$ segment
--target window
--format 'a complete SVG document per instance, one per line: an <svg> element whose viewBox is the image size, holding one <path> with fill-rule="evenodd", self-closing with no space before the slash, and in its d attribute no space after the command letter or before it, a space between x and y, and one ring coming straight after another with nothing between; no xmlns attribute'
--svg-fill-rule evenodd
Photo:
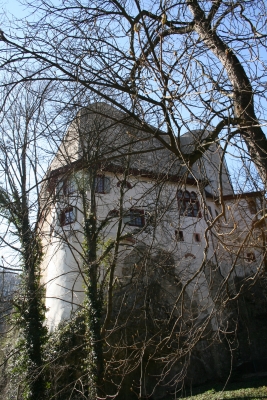
<svg viewBox="0 0 267 400"><path fill-rule="evenodd" d="M73 194L76 190L76 185L74 179L70 177L64 181L63 188L64 195L68 196L69 195Z"/></svg>
<svg viewBox="0 0 267 400"><path fill-rule="evenodd" d="M201 235L199 233L195 233L193 234L195 242L199 242L197 243L201 242Z"/></svg>
<svg viewBox="0 0 267 400"><path fill-rule="evenodd" d="M72 194L76 191L76 185L75 181L73 177L70 177L66 178L62 178L58 181L57 186L57 193L61 195L68 196Z"/></svg>
<svg viewBox="0 0 267 400"><path fill-rule="evenodd" d="M246 254L245 260L248 262L254 262L256 259L255 254L252 252L250 252Z"/></svg>
<svg viewBox="0 0 267 400"><path fill-rule="evenodd" d="M183 191L179 190L177 193L178 207L180 215L182 215L192 217L201 217L201 214L199 210L199 202L196 193L192 191L191 193L187 191Z"/></svg>
<svg viewBox="0 0 267 400"><path fill-rule="evenodd" d="M103 175L97 175L95 179L95 193L109 193L110 191L110 178L107 177Z"/></svg>
<svg viewBox="0 0 267 400"><path fill-rule="evenodd" d="M255 214L257 213L257 210L255 201L252 200L248 202L248 205L250 213L254 215Z"/></svg>
<svg viewBox="0 0 267 400"><path fill-rule="evenodd" d="M199 205L199 204L197 196L195 192L191 192L190 195L190 203L189 210L191 210L191 216L195 217L199 216L200 218Z"/></svg>
<svg viewBox="0 0 267 400"><path fill-rule="evenodd" d="M69 207L61 211L60 216L60 226L63 226L68 225L74 222L75 220L75 212L73 207Z"/></svg>
<svg viewBox="0 0 267 400"><path fill-rule="evenodd" d="M175 230L175 236L177 241L184 241L184 238L183 231L181 231Z"/></svg>
<svg viewBox="0 0 267 400"><path fill-rule="evenodd" d="M186 207L185 209L185 202L186 204L184 193L183 191L179 190L177 193L178 207L180 215L183 215L185 211Z"/></svg>
<svg viewBox="0 0 267 400"><path fill-rule="evenodd" d="M145 224L145 219L144 210L132 209L127 212L127 213L123 218L123 222L128 225L132 226L143 227Z"/></svg>

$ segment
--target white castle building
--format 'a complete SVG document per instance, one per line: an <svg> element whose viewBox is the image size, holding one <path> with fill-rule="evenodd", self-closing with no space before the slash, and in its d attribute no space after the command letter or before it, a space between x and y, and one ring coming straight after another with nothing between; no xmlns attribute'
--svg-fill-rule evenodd
<svg viewBox="0 0 267 400"><path fill-rule="evenodd" d="M174 275L184 286L188 297L198 305L198 320L204 319L215 307L215 287L219 287L218 282L231 281L236 277L246 276L257 271L263 263L261 232L258 228L252 229L258 216L262 192L235 194L219 144L212 143L201 157L190 169L185 158L194 152L208 135L208 132L194 131L181 135L176 147L182 151L180 159L162 144L162 140L169 144L167 135L151 127L151 132L143 131L132 121L112 107L102 103L97 103L81 111L70 126L50 167L42 191L43 218L40 224L45 254L42 266L42 277L46 290L47 324L52 331L61 322L70 318L83 302L86 283L83 271L84 243L84 226L94 201L98 228L99 284L110 278L108 264L113 251L103 256L111 241L118 243L119 254L113 280L118 285L132 280L138 269L136 255L140 249L145 248L152 254L169 254L174 261ZM215 317L212 321L213 330L217 329L218 322Z"/></svg>

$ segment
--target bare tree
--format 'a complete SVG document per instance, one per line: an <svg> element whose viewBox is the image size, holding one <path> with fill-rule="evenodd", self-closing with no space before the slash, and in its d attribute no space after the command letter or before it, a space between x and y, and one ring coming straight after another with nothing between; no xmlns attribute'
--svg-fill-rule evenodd
<svg viewBox="0 0 267 400"><path fill-rule="evenodd" d="M138 130L143 132L142 139L137 139L138 144L154 140L166 150L171 163L179 162L178 181L174 190L167 196L171 172L154 173L153 209L147 209L151 224L161 230L174 246L168 253L154 251L160 242L155 232L148 248L133 246L133 253L118 257L120 239L113 243L111 253L113 258L105 280L99 277L100 265L96 231L101 235L104 228L96 217L94 183L101 169L98 164L118 158L113 146L104 154L95 154L88 147L81 158L87 162L90 192L90 207L86 196L83 202L83 216L89 212L85 228L81 227L87 243L87 255L80 249L89 280L83 279L87 284L91 318L98 308L101 312L90 327L93 336L93 345L100 355L93 376L99 376L98 388L102 386L103 352L111 335L119 345L107 345L109 357L105 371L106 375L112 369L119 372L112 384L119 390L125 377L135 370L139 372L139 381L132 390L143 396L145 371L157 360L161 360L159 383L171 382L174 389L185 375L185 369L176 367L179 360L188 365L193 351L204 337L212 341L221 340L221 331L227 335L232 328L227 323L228 307L241 292L247 282L254 281L261 272L265 261L265 204L266 158L267 142L264 134L265 92L264 74L266 67L262 53L266 46L265 22L266 8L264 1L241 1L232 2L220 1L150 2L149 6L138 1L119 2L110 0L87 4L74 1L65 1L56 5L41 1L31 4L37 17L24 27L22 21L18 22L19 32L3 28L1 62L2 68L12 73L13 86L22 81L40 80L54 83L57 88L58 103L81 109L96 101L105 101L124 113L114 113L112 123L124 126L124 135L133 135ZM241 151L237 155L239 160L254 164L260 176L257 192L252 196L246 192L246 183L238 195L233 193L224 161L233 146ZM121 290L117 288L117 315L111 310L114 301L115 270L123 259L126 264ZM204 245L198 243L202 256L201 261L196 264L192 247L199 241L197 201L201 203ZM142 153L143 148L131 149L128 145L119 148L124 157ZM119 239L125 205L115 209ZM145 329L139 336L128 315L137 320L137 314ZM170 286L171 276L176 283L170 291L173 301L169 302L162 293ZM172 258L181 246L188 247L179 263ZM101 308L102 293L108 293L107 308ZM101 282L107 282L108 292L96 291ZM153 296L153 288L157 287L161 294L159 303ZM188 217L196 218L191 226L183 220ZM237 289L233 283L239 277L242 285ZM173 376L168 375L174 364L177 369ZM67 218L71 217L71 208L65 207ZM171 224L177 217L177 203L180 216L177 223ZM127 296L129 308L122 312ZM146 320L150 312L151 318L152 329ZM106 114L99 108L100 121ZM144 190L140 198L145 199L148 192ZM154 312L154 306L159 308L160 316ZM188 142L183 134L189 130ZM159 161L155 159L152 171ZM246 275L251 264L248 281ZM145 294L141 302L142 290Z"/></svg>
<svg viewBox="0 0 267 400"><path fill-rule="evenodd" d="M103 103L97 103L80 110L70 127L49 170L48 181L48 196L53 192L50 211L47 216L47 233L51 224L51 214L56 215L55 233L48 237L47 252L43 269L47 271L47 301L51 298L48 321L60 321L60 315L67 320L80 307L86 316L87 335L76 330L76 337L88 337L82 344L73 339L80 360L86 358L86 369L78 370L67 387L53 386L57 393L82 393L81 398L120 396L131 389L132 397L158 395L167 388L175 393L188 373L188 366L201 361L194 355L199 351L205 360L204 353L198 349L209 344L223 348L235 328L233 319L228 323L231 305L249 281L254 282L262 271L265 254L259 228L251 229L251 224L261 208L262 192L234 194L220 148L214 144L190 171L168 150L161 146L156 139L151 140L133 121L127 120L128 134L125 133L125 114ZM189 151L199 131L181 137L181 145ZM242 283L238 290L234 283L239 277ZM86 303L81 306L84 285ZM67 349L65 355L74 351L73 347ZM227 351L221 351L223 357L227 357ZM61 314L58 300L64 309ZM72 330L75 325L73 321L69 324ZM225 362L225 370L231 367Z"/></svg>
<svg viewBox="0 0 267 400"><path fill-rule="evenodd" d="M47 88L38 88L34 96L32 86L28 84L18 86L3 106L1 124L1 160L0 164L1 172L0 206L2 219L0 245L6 261L6 268L9 272L21 271L19 290L12 303L17 327L23 336L18 348L12 349L15 358L20 351L20 363L18 367L24 380L20 382L21 388L17 391L22 393L26 399L45 398L45 380L42 372L43 364L42 347L46 337L46 328L43 324L45 311L43 299L43 289L40 283L40 265L43 255L39 224L44 211L40 205L39 191L43 173L42 167L39 160L43 158L49 149L47 142L45 146L43 131L46 122L43 111ZM40 146L46 147L42 153Z"/></svg>
<svg viewBox="0 0 267 400"><path fill-rule="evenodd" d="M265 63L262 57L266 40L264 28L265 3L246 1L229 3L224 1L208 2L188 1L180 4L151 2L148 8L140 2L130 1L123 4L113 1L84 4L70 1L55 6L42 1L31 5L37 13L36 21L27 26L23 40L16 36L16 32L2 33L2 67L15 73L19 70L19 74L13 80L38 79L52 80L61 84L62 88L68 83L74 101L76 93L86 90L90 91L89 96L95 95L110 102L142 124L145 129L179 157L192 164L221 133L228 140L238 134L246 146L251 158L255 162L264 183L266 166L266 139L261 127L264 122L264 103L259 100L264 97L264 81L260 70L265 70ZM208 137L200 139L192 155L184 154L176 139L183 131L192 129L196 126L204 131L209 131ZM168 132L169 141L162 139L158 131L152 130L149 123ZM25 61L36 63L31 75L26 76L28 67ZM36 78L36 70L40 76Z"/></svg>
<svg viewBox="0 0 267 400"><path fill-rule="evenodd" d="M47 316L53 328L54 320L61 317L68 319L79 304L82 298L82 286L85 286L84 314L86 318L88 339L84 344L89 351L85 365L88 369L89 385L85 385L90 393L88 397L105 396L107 375L106 370L112 367L105 365L103 352L107 352L109 360L113 355L112 346L108 345L107 338L111 337L119 329L114 327L114 312L117 320L120 315L118 303L115 308L114 292L117 285L125 254L129 254L139 235L146 237L150 219L146 218L144 209L140 210L129 198L129 191L133 187L128 181L128 175L136 171L140 164L144 169L147 163L151 168L153 159L145 163L144 157L151 156L152 151L163 150L152 142L144 147L142 143L145 133L138 132L125 136L124 123L118 124L119 115L123 122L125 116L103 103L81 110L71 125L50 167L46 185L41 196L47 205L47 196L51 198L51 206L46 218L44 229L48 233L44 246L47 250L43 267L47 289L47 304L51 311ZM146 185L141 185L139 202L145 199ZM64 243L66 245L62 260L56 254ZM120 379L112 389L115 394L124 378L119 373ZM50 221L53 214L57 220L54 224ZM154 191L150 186L148 192ZM58 315L62 308L62 316ZM115 191L115 196L109 194ZM104 133L108 131L108 138ZM134 230L129 226L136 226ZM125 323L120 321L119 326ZM148 251L145 257L149 257Z"/></svg>

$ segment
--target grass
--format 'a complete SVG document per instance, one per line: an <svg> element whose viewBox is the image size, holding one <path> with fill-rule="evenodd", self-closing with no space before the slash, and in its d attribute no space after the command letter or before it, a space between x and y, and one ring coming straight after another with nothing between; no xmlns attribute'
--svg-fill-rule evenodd
<svg viewBox="0 0 267 400"><path fill-rule="evenodd" d="M177 400L181 398L184 400L222 400L220 399L237 400L241 399L256 400L267 399L267 377L259 379L253 380L248 380L244 382L237 382L228 384L223 391L223 385L218 384L211 386L212 385L207 385L192 389L191 393L189 393L189 390L185 390L182 397L177 396Z"/></svg>

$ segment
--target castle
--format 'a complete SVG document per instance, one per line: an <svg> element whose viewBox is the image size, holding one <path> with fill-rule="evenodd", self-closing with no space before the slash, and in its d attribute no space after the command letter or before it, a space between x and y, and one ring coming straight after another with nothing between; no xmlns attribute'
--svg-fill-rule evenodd
<svg viewBox="0 0 267 400"><path fill-rule="evenodd" d="M215 332L220 324L216 315L216 300L224 283L230 286L235 277L243 277L257 273L264 261L260 228L254 227L261 208L262 192L235 194L220 145L216 142L211 144L198 160L190 167L185 158L202 144L208 134L198 130L185 133L177 141L177 148L181 150L181 157L177 158L162 142L170 143L167 134L152 127L144 130L116 109L103 103L96 103L80 111L70 126L47 173L41 194L43 217L40 223L45 254L42 266L42 277L46 290L47 324L52 332L61 322L70 318L82 304L86 283L83 271L84 245L84 224L94 205L98 229L99 285L109 279L109 263L114 251L114 245L109 254L104 254L112 240L118 244L115 273L113 279L116 285L126 285L135 280L140 268L147 269L144 279L150 280L154 277L148 270L148 258L156 260L163 256L164 261L160 261L161 268L172 268L172 278L163 283L167 296L172 297L171 304L175 308L175 291L172 286L172 279L184 287L190 305L194 306L194 317L197 324L211 315L211 327ZM140 262L140 253L145 261Z"/></svg>

